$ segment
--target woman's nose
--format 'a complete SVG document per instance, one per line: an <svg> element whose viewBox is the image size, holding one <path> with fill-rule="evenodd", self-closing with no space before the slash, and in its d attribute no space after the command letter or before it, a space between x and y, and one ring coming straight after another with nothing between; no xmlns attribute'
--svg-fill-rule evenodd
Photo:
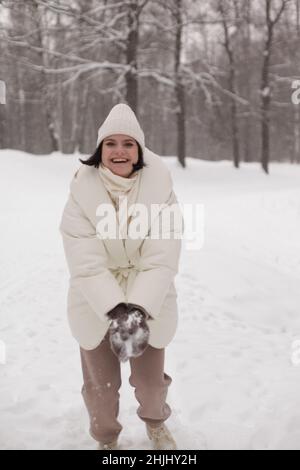
<svg viewBox="0 0 300 470"><path fill-rule="evenodd" d="M121 145L119 146L117 146L115 150L116 152L117 153L122 154L126 151L125 150Z"/></svg>

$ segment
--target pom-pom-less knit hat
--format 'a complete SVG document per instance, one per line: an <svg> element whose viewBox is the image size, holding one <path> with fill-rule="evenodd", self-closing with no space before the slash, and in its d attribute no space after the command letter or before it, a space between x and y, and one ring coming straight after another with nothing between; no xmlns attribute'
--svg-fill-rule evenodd
<svg viewBox="0 0 300 470"><path fill-rule="evenodd" d="M122 134L127 135L135 139L140 145L144 154L145 148L145 138L144 133L141 127L133 110L128 105L124 103L120 103L113 107L103 123L98 130L97 147L103 139L111 135L116 134Z"/></svg>

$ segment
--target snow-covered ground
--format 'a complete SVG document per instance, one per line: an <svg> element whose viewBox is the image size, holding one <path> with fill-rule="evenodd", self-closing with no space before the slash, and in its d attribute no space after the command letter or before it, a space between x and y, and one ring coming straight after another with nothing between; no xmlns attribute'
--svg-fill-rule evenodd
<svg viewBox="0 0 300 470"><path fill-rule="evenodd" d="M205 210L205 240L203 248L197 251L188 250L184 240L179 274L176 279L180 317L177 334L166 350L166 372L174 378L167 398L173 412L167 423L174 434L180 449L300 449L300 364L292 358L294 341L300 338L300 167L283 164L271 164L269 176L265 175L258 164L243 164L240 170L235 170L230 162L208 162L187 159L187 170L182 170L173 156L164 160L171 170L178 199L182 203L203 203ZM95 449L97 443L89 436L87 415L80 392L82 381L78 346L71 336L66 317L66 296L68 284L68 274L58 227L72 174L80 164L77 155L33 156L22 152L1 150L0 155L1 166L0 181L1 194L0 203L1 256L0 283L0 340L6 344L6 363L0 366L0 449ZM128 383L129 366L122 363L122 383L119 419L123 426L120 442L123 449L150 449L143 424L136 415L137 404L133 389Z"/></svg>

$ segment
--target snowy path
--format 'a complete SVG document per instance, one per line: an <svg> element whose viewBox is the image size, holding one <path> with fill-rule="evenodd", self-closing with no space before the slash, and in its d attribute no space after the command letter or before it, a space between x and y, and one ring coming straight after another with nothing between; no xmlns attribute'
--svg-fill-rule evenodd
<svg viewBox="0 0 300 470"><path fill-rule="evenodd" d="M174 379L167 399L174 411L168 422L181 449L300 449L300 368L291 363L291 346L294 339L300 339L300 168L273 164L269 178L262 174L258 165L246 165L238 172L227 162L214 163L189 160L186 172L179 169L174 158L166 160L172 172L178 198L182 202L204 202L206 219L204 248L197 252L183 250L180 273L176 279L180 316L179 330L166 352L166 371ZM7 359L5 366L0 364L0 449L95 449L95 443L88 435L88 421L80 393L82 383L78 347L70 335L65 312L68 278L58 226L70 179L78 163L77 157L60 156L36 157L16 151L1 151L0 200L1 257L0 284L0 339L6 343ZM142 423L136 415L137 404L128 381L129 369L126 363L123 367L123 383L121 391L120 420L124 427L120 443L124 449L150 448Z"/></svg>

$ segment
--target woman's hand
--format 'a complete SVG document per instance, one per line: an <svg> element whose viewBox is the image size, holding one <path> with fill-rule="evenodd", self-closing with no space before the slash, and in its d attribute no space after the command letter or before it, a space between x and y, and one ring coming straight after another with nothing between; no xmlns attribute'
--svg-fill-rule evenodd
<svg viewBox="0 0 300 470"><path fill-rule="evenodd" d="M149 333L149 328L146 319L150 317L143 308L133 304L120 303L106 315L112 320L109 329L109 336L111 348L115 355L123 362L129 359L129 357L138 357L143 353L148 345Z"/></svg>

